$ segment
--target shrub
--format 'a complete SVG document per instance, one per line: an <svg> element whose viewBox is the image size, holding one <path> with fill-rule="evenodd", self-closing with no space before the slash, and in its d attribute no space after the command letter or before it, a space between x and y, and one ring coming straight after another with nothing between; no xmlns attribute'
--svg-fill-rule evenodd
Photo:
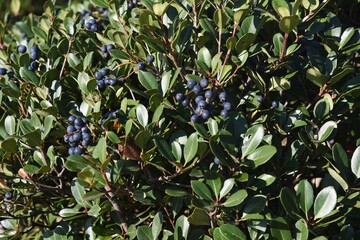
<svg viewBox="0 0 360 240"><path fill-rule="evenodd" d="M0 238L29 239L255 239L360 239L360 190L360 133L359 129L360 55L359 1L278 0L202 1L137 1L110 0L72 1L55 6L55 1L46 1L42 10L29 5L29 1L12 0L2 6L0 50L0 142L0 177L2 200Z"/></svg>

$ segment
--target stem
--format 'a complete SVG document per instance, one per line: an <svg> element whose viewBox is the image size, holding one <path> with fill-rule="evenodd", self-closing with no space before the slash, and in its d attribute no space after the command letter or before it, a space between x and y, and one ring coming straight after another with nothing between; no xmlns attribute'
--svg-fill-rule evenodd
<svg viewBox="0 0 360 240"><path fill-rule="evenodd" d="M63 75L64 70L68 55L69 55L72 45L74 41L74 38L71 37L69 40L69 44L67 52L65 56L63 64L59 75L59 79L63 78L62 77L62 73Z"/></svg>
<svg viewBox="0 0 360 240"><path fill-rule="evenodd" d="M113 207L114 208L120 222L123 232L126 234L128 230L128 227L119 204L113 191L108 181L104 171L103 169L100 169L100 171L104 179L106 185L105 186L105 190L107 191L107 195L106 196Z"/></svg>
<svg viewBox="0 0 360 240"><path fill-rule="evenodd" d="M289 33L285 33L284 36L284 41L282 50L280 56L280 61L283 60L284 57L286 52L288 37L289 37Z"/></svg>

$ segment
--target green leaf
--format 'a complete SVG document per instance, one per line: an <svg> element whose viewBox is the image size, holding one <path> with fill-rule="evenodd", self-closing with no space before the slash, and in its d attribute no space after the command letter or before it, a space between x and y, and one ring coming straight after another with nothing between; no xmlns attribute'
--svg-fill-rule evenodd
<svg viewBox="0 0 360 240"><path fill-rule="evenodd" d="M74 209L70 208L65 208L61 210L60 209L59 216L67 218L65 217L71 217L76 215L80 213L80 212Z"/></svg>
<svg viewBox="0 0 360 240"><path fill-rule="evenodd" d="M139 71L138 76L140 82L142 86L144 86L147 90L158 89L158 85L157 80L152 73L144 71Z"/></svg>
<svg viewBox="0 0 360 240"><path fill-rule="evenodd" d="M152 234L153 240L157 240L159 235L160 235L162 228L163 216L161 212L158 212L154 217L153 221L152 222Z"/></svg>
<svg viewBox="0 0 360 240"><path fill-rule="evenodd" d="M242 203L248 195L246 190L244 189L240 189L242 190L239 190L230 196L223 204L223 206L228 207L233 207L238 205Z"/></svg>
<svg viewBox="0 0 360 240"><path fill-rule="evenodd" d="M352 156L351 161L351 169L354 174L357 178L360 178L360 146L356 148Z"/></svg>
<svg viewBox="0 0 360 240"><path fill-rule="evenodd" d="M292 15L294 16L286 16L280 20L279 26L282 31L286 33L290 33L291 32L297 27L300 22L299 17L296 15Z"/></svg>
<svg viewBox="0 0 360 240"><path fill-rule="evenodd" d="M1 149L2 149L7 152L13 153L17 153L18 149L16 140L13 138L9 138L4 140L3 140L0 145Z"/></svg>
<svg viewBox="0 0 360 240"><path fill-rule="evenodd" d="M314 67L310 68L306 71L306 78L316 85L320 87L323 87L326 83L328 79L328 76L323 75L318 68Z"/></svg>
<svg viewBox="0 0 360 240"><path fill-rule="evenodd" d="M205 47L204 47L200 49L198 53L198 61L205 63L205 64L208 70L209 69L211 68L211 62L212 58L209 50Z"/></svg>
<svg viewBox="0 0 360 240"><path fill-rule="evenodd" d="M278 240L293 239L291 233L291 232L286 220L284 218L280 217L277 217L273 218L270 225L271 225L271 239Z"/></svg>
<svg viewBox="0 0 360 240"><path fill-rule="evenodd" d="M197 152L198 148L198 142L197 133L195 132L190 135L184 147L184 154L185 164L186 164L192 160L195 156Z"/></svg>
<svg viewBox="0 0 360 240"><path fill-rule="evenodd" d="M339 50L341 50L349 41L352 37L354 35L355 31L354 27L352 27L345 29L345 30L341 36L340 42L339 45Z"/></svg>
<svg viewBox="0 0 360 240"><path fill-rule="evenodd" d="M252 160L250 162L246 161L245 164L249 164L252 167L257 167L265 163L269 160L270 160L272 156L277 152L276 147L269 145L265 145L258 148L250 154L247 157L248 160Z"/></svg>
<svg viewBox="0 0 360 240"><path fill-rule="evenodd" d="M334 121L329 121L324 124L323 125L320 129L318 133L318 142L323 142L328 139L331 135L337 128L337 123Z"/></svg>
<svg viewBox="0 0 360 240"><path fill-rule="evenodd" d="M140 226L138 227L137 228L136 235L138 240L153 240L152 229L150 226Z"/></svg>
<svg viewBox="0 0 360 240"><path fill-rule="evenodd" d="M188 220L187 217L186 217L182 215L176 220L175 227L174 236L174 240L187 239L189 231L189 229L190 225Z"/></svg>
<svg viewBox="0 0 360 240"><path fill-rule="evenodd" d="M15 121L15 117L11 115L10 115L5 118L4 126L6 131L9 135L14 135L15 133L16 122Z"/></svg>
<svg viewBox="0 0 360 240"><path fill-rule="evenodd" d="M284 0L273 0L272 2L272 6L274 9L279 15L282 18L289 16L290 16L290 8L288 3Z"/></svg>
<svg viewBox="0 0 360 240"><path fill-rule="evenodd" d="M159 136L154 136L154 142L157 148L162 155L167 159L173 161L171 160L175 160L175 158L173 154L170 146L166 141L165 139Z"/></svg>
<svg viewBox="0 0 360 240"><path fill-rule="evenodd" d="M334 187L330 186L321 190L317 196L314 203L314 218L315 220L321 218L322 218L329 214L335 208L337 200L337 195L335 190Z"/></svg>
<svg viewBox="0 0 360 240"><path fill-rule="evenodd" d="M316 104L314 108L314 116L319 119L322 119L329 114L330 110L330 106L326 100L324 99L320 99Z"/></svg>
<svg viewBox="0 0 360 240"><path fill-rule="evenodd" d="M200 197L206 200L208 200L212 201L213 199L213 197L207 185L204 183L200 181L196 180L192 180L191 182L191 186L194 192Z"/></svg>
<svg viewBox="0 0 360 240"><path fill-rule="evenodd" d="M39 81L40 81L37 75L32 71L31 71L24 67L21 67L19 71L20 75L23 79L31 82L35 84L35 86L38 86L39 85Z"/></svg>
<svg viewBox="0 0 360 240"><path fill-rule="evenodd" d="M299 200L299 206L302 211L307 215L309 211L313 204L314 198L313 188L312 187L310 183L306 180L301 180L298 185L298 186L296 194Z"/></svg>
<svg viewBox="0 0 360 240"><path fill-rule="evenodd" d="M226 180L225 181L222 188L220 192L220 199L221 199L229 193L232 189L235 183L235 179L231 178Z"/></svg>
<svg viewBox="0 0 360 240"><path fill-rule="evenodd" d="M107 1L101 0L90 0L91 3L99 7L104 8L108 8L109 6L107 5Z"/></svg>
<svg viewBox="0 0 360 240"><path fill-rule="evenodd" d="M300 219L295 223L296 233L296 240L307 240L308 238L309 233L306 221L304 219Z"/></svg>
<svg viewBox="0 0 360 240"><path fill-rule="evenodd" d="M167 93L169 89L171 77L171 71L167 71L169 72L165 72L162 76L161 80L161 84L162 96L165 96Z"/></svg>
<svg viewBox="0 0 360 240"><path fill-rule="evenodd" d="M147 126L148 122L148 112L145 106L141 104L139 104L136 108L136 112L137 118L140 124L145 128Z"/></svg>
<svg viewBox="0 0 360 240"><path fill-rule="evenodd" d="M350 173L349 163L347 155L341 144L337 143L336 142L333 146L332 150L332 154L334 162L334 164L339 171L342 177L346 179L347 177Z"/></svg>
<svg viewBox="0 0 360 240"><path fill-rule="evenodd" d="M208 126L209 131L212 136L216 135L218 131L218 126L217 122L213 119L209 119L207 124Z"/></svg>
<svg viewBox="0 0 360 240"><path fill-rule="evenodd" d="M299 217L300 213L297 200L294 191L288 188L282 188L280 194L280 200L282 205L288 214L293 218L297 220Z"/></svg>
<svg viewBox="0 0 360 240"><path fill-rule="evenodd" d="M261 142L264 136L264 129L262 125L255 125L248 129L246 133L243 141L242 152L242 159L243 159L257 148Z"/></svg>
<svg viewBox="0 0 360 240"><path fill-rule="evenodd" d="M183 197L189 194L187 191L181 188L173 186L173 187L166 188L165 191L166 194L173 197Z"/></svg>
<svg viewBox="0 0 360 240"><path fill-rule="evenodd" d="M248 219L250 219L246 216L252 214L257 214L261 212L264 208L266 204L267 200L265 196L263 195L256 195L248 199L246 206L244 207L243 214L243 218Z"/></svg>
<svg viewBox="0 0 360 240"><path fill-rule="evenodd" d="M208 213L203 209L197 208L195 206L194 210L189 217L188 220L190 224L198 226L210 226L210 217Z"/></svg>
<svg viewBox="0 0 360 240"><path fill-rule="evenodd" d="M328 171L332 178L342 187L345 192L347 191L349 187L345 180L334 170L331 168L327 168Z"/></svg>
<svg viewBox="0 0 360 240"><path fill-rule="evenodd" d="M214 240L228 240L243 239L247 239L246 236L239 228L232 224L224 224L219 227L220 228L215 228L214 233Z"/></svg>
<svg viewBox="0 0 360 240"><path fill-rule="evenodd" d="M101 137L96 146L94 149L92 156L99 159L101 163L104 163L106 160L106 154L107 152L106 147L107 149L106 139L103 137Z"/></svg>
<svg viewBox="0 0 360 240"><path fill-rule="evenodd" d="M88 208L89 204L88 203L84 198L85 192L86 194L84 187L79 184L77 178L74 178L71 183L71 191L73 196L77 203L81 206L87 206Z"/></svg>

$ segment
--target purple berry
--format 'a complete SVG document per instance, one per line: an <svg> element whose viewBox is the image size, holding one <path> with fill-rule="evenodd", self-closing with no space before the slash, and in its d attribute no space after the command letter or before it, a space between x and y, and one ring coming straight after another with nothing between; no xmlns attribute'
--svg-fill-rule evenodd
<svg viewBox="0 0 360 240"><path fill-rule="evenodd" d="M25 53L27 49L26 46L22 45L19 45L18 47L18 51L20 54Z"/></svg>
<svg viewBox="0 0 360 240"><path fill-rule="evenodd" d="M150 64L154 62L154 56L153 55L149 55L148 54L147 59L148 64Z"/></svg>
<svg viewBox="0 0 360 240"><path fill-rule="evenodd" d="M206 88L208 85L208 80L207 79L203 79L200 81L200 85L202 88Z"/></svg>
<svg viewBox="0 0 360 240"><path fill-rule="evenodd" d="M189 105L189 99L184 99L186 100L183 100L181 104L185 107Z"/></svg>
<svg viewBox="0 0 360 240"><path fill-rule="evenodd" d="M206 101L202 100L200 102L199 100L198 107L203 108L205 108L207 104Z"/></svg>
<svg viewBox="0 0 360 240"><path fill-rule="evenodd" d="M101 80L103 77L102 73L100 72L95 72L95 76L96 80Z"/></svg>
<svg viewBox="0 0 360 240"><path fill-rule="evenodd" d="M77 155L82 155L84 152L85 151L81 148L77 147L74 149L74 154Z"/></svg>
<svg viewBox="0 0 360 240"><path fill-rule="evenodd" d="M272 101L272 106L273 108L277 108L278 106L278 102L276 101Z"/></svg>
<svg viewBox="0 0 360 240"><path fill-rule="evenodd" d="M197 84L197 86L196 84L193 88L193 91L195 94L199 94L202 89L202 87L201 86Z"/></svg>
<svg viewBox="0 0 360 240"><path fill-rule="evenodd" d="M201 115L204 120L208 119L210 116L210 112L209 111L205 109L205 111L204 109Z"/></svg>
<svg viewBox="0 0 360 240"><path fill-rule="evenodd" d="M221 102L225 101L227 96L226 92L221 92L219 95L219 99Z"/></svg>
<svg viewBox="0 0 360 240"><path fill-rule="evenodd" d="M175 99L176 97L176 99L178 102L184 99L184 94L182 93L177 93Z"/></svg>
<svg viewBox="0 0 360 240"><path fill-rule="evenodd" d="M196 81L192 79L190 79L189 81L188 79L187 85L188 89L192 90L196 84Z"/></svg>
<svg viewBox="0 0 360 240"><path fill-rule="evenodd" d="M106 49L108 52L116 47L112 44L108 44L106 47Z"/></svg>
<svg viewBox="0 0 360 240"><path fill-rule="evenodd" d="M204 95L206 97L204 98L211 99L213 95L213 94L212 90L207 90Z"/></svg>
<svg viewBox="0 0 360 240"><path fill-rule="evenodd" d="M258 102L262 102L263 101L263 97L262 96L258 96L257 99Z"/></svg>
<svg viewBox="0 0 360 240"><path fill-rule="evenodd" d="M223 109L220 114L222 118L226 118L228 114L227 110L225 109Z"/></svg>
<svg viewBox="0 0 360 240"><path fill-rule="evenodd" d="M197 115L193 115L191 118L191 122L194 123L196 123L197 122L199 117Z"/></svg>
<svg viewBox="0 0 360 240"><path fill-rule="evenodd" d="M229 102L224 102L223 104L224 110L225 108L228 112L231 108L231 103Z"/></svg>
<svg viewBox="0 0 360 240"><path fill-rule="evenodd" d="M146 68L146 66L144 62L139 62L138 65L137 64L139 70L144 71Z"/></svg>
<svg viewBox="0 0 360 240"><path fill-rule="evenodd" d="M197 104L201 101L204 100L204 97L200 95L201 96L197 96L195 99L195 103Z"/></svg>
<svg viewBox="0 0 360 240"><path fill-rule="evenodd" d="M67 133L69 134L77 130L76 129L74 126L71 125L67 127Z"/></svg>
<svg viewBox="0 0 360 240"><path fill-rule="evenodd" d="M6 200L11 200L13 196L12 192L7 192L4 197Z"/></svg>
<svg viewBox="0 0 360 240"><path fill-rule="evenodd" d="M214 163L218 165L222 165L221 164L220 160L216 157L214 159Z"/></svg>
<svg viewBox="0 0 360 240"><path fill-rule="evenodd" d="M68 154L70 155L74 155L74 151L75 149L76 148L72 147L68 149Z"/></svg>
<svg viewBox="0 0 360 240"><path fill-rule="evenodd" d="M100 71L100 73L104 76L106 76L110 74L110 69L108 68L102 68Z"/></svg>
<svg viewBox="0 0 360 240"><path fill-rule="evenodd" d="M2 75L2 76L7 74L7 69L3 68L0 68L0 75Z"/></svg>

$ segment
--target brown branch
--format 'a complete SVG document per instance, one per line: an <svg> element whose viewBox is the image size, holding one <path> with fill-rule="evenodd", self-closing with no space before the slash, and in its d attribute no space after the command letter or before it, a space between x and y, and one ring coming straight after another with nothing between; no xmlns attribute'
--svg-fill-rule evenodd
<svg viewBox="0 0 360 240"><path fill-rule="evenodd" d="M285 33L284 35L284 39L283 46L280 56L280 61L282 61L286 53L287 43L289 35L289 33Z"/></svg>

